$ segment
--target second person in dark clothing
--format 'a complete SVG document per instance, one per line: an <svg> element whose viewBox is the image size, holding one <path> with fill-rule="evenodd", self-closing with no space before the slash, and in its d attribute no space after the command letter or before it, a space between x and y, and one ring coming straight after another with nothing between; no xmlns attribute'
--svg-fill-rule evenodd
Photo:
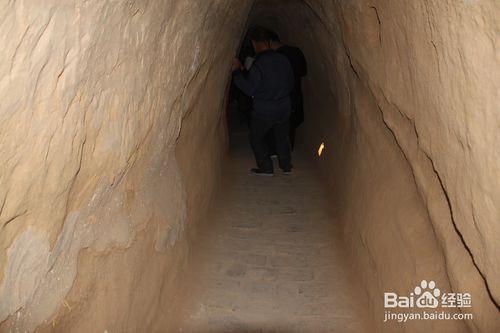
<svg viewBox="0 0 500 333"><path fill-rule="evenodd" d="M285 56L278 53L271 48L270 33L266 28L257 27L250 31L249 36L257 55L255 60L247 76L241 74L241 62L236 58L233 63L233 83L246 94L253 97L253 110L250 133L250 142L256 159L257 167L250 171L255 174L272 176L274 174L272 161L269 155L269 149L265 138L267 133L274 131L277 153L280 167L286 174L290 173L292 168L289 135L290 124L289 123L292 106L290 95L294 88L294 74L290 63Z"/></svg>
<svg viewBox="0 0 500 333"><path fill-rule="evenodd" d="M277 52L284 55L290 61L294 75L294 86L291 93L292 111L290 122L290 141L292 149L293 149L295 142L295 133L296 129L304 120L303 96L301 82L302 78L307 75L307 63L303 53L300 48L283 44L280 40L279 36L276 32L272 31L270 32L271 40L271 47Z"/></svg>

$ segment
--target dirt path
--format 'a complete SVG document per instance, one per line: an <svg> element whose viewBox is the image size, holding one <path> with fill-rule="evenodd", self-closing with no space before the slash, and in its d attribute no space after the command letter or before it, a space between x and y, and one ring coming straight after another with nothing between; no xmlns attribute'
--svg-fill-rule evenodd
<svg viewBox="0 0 500 333"><path fill-rule="evenodd" d="M261 177L248 175L248 170L253 164L251 153L245 141L245 137L240 135L235 141L237 147L232 150L224 176L224 182L210 227L200 238L202 243L197 250L200 262L204 264L194 283L198 286L195 299L188 308L183 332L218 332L284 332L364 332L358 303L364 303L353 285L353 272L347 267L338 228L331 215L323 185L311 163L296 153L294 157L295 170L293 176L285 176L277 169L275 177Z"/></svg>

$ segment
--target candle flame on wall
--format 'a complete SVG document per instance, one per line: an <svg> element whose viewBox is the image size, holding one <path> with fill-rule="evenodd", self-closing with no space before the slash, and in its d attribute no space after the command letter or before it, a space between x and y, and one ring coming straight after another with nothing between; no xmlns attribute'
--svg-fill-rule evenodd
<svg viewBox="0 0 500 333"><path fill-rule="evenodd" d="M325 147L325 144L323 143L321 143L318 149L318 153L317 151L318 156L321 156L323 151Z"/></svg>

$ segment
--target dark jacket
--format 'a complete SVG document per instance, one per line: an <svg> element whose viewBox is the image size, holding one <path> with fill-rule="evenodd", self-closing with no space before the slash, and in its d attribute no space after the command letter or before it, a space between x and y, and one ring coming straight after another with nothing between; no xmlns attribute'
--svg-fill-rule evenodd
<svg viewBox="0 0 500 333"><path fill-rule="evenodd" d="M292 105L293 113L292 122L292 126L297 126L301 124L304 119L303 104L303 96L302 92L301 81L302 77L307 76L307 63L303 53L300 48L286 45L284 45L277 49L277 52L286 56L290 63L292 67L294 73L295 83L294 88L291 94Z"/></svg>
<svg viewBox="0 0 500 333"><path fill-rule="evenodd" d="M292 107L291 104L290 95L294 87L294 74L291 66L286 57L272 50L267 50L258 54L246 78L239 70L233 71L233 76L234 84L247 95L253 97L253 116L274 122L285 121L289 119Z"/></svg>

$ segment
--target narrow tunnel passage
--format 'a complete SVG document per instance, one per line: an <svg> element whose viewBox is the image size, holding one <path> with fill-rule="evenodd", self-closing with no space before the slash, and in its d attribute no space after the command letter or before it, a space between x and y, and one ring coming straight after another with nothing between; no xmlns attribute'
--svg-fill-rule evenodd
<svg viewBox="0 0 500 333"><path fill-rule="evenodd" d="M0 1L0 241L0 331L79 332L269 332L500 332L500 264L499 247L500 223L500 143L498 27L499 1L291 0L192 1L188 0L68 1ZM298 132L294 175L288 178L280 174L272 179L251 178L246 172L254 163L244 137L235 135L231 144L225 117L230 64L248 24L260 24L279 32L284 42L301 47L310 65L304 84L306 119ZM404 306L404 299L426 292L439 307ZM401 315L426 311L455 317L448 319L400 320ZM394 306L387 306L387 294L404 298ZM448 295L461 295L461 304L446 303ZM315 156L319 145L324 144L322 157ZM386 322L388 312L397 315Z"/></svg>

